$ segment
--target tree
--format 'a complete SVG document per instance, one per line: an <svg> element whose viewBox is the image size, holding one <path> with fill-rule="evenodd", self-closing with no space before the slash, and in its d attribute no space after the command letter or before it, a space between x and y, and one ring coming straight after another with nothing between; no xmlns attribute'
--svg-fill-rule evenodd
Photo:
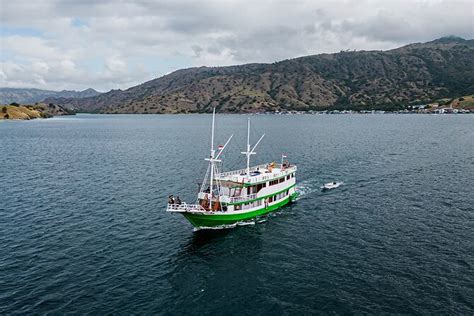
<svg viewBox="0 0 474 316"><path fill-rule="evenodd" d="M5 105L2 109L3 114L4 113L7 113L7 108Z"/></svg>
<svg viewBox="0 0 474 316"><path fill-rule="evenodd" d="M18 103L14 102L9 104L12 106L20 106Z"/></svg>

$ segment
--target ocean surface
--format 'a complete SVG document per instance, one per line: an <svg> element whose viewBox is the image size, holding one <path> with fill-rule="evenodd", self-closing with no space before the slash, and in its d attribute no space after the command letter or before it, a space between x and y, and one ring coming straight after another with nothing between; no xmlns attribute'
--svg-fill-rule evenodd
<svg viewBox="0 0 474 316"><path fill-rule="evenodd" d="M297 202L270 215L231 229L196 232L182 216L165 213L167 195L174 194L192 203L206 168L205 158L209 153L211 116L207 115L84 115L41 120L0 122L0 314L43 314L48 313L225 315L347 313L474 314L474 115L304 115L292 116L252 115L252 142L267 133L252 160L255 164L278 160L283 152L298 166L297 179L300 196ZM244 167L244 156L239 154L246 141L246 115L217 115L217 142L222 145L230 134L235 134L224 158L224 170ZM344 181L342 187L322 193L319 186L331 181Z"/></svg>

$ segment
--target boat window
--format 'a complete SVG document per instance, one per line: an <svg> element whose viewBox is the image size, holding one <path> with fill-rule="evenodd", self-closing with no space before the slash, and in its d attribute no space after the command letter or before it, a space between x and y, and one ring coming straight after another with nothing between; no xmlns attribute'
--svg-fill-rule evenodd
<svg viewBox="0 0 474 316"><path fill-rule="evenodd" d="M288 181L290 179L290 175L289 174L286 178Z"/></svg>
<svg viewBox="0 0 474 316"><path fill-rule="evenodd" d="M279 183L281 183L285 181L285 178L283 177L279 179Z"/></svg>

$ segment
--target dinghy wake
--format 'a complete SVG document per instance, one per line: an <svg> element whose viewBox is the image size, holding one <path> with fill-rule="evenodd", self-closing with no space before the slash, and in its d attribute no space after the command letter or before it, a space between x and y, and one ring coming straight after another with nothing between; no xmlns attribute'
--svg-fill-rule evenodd
<svg viewBox="0 0 474 316"><path fill-rule="evenodd" d="M298 194L296 201L320 190L320 185L317 181L316 179L309 179L311 180L307 180L300 182L297 186L296 191Z"/></svg>

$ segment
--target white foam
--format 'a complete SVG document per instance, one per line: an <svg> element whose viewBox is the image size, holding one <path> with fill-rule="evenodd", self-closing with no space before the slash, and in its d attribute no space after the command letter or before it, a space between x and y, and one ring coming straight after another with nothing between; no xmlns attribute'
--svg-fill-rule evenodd
<svg viewBox="0 0 474 316"><path fill-rule="evenodd" d="M207 226L195 227L194 229L195 233L196 231L205 230L218 230L235 228L237 226L241 226L254 225L257 223L254 221L241 221L231 224L226 224L214 226Z"/></svg>
<svg viewBox="0 0 474 316"><path fill-rule="evenodd" d="M316 179L312 179L314 180L308 180L297 183L296 190L298 194L296 201L303 197L317 191L319 191L319 185L316 181Z"/></svg>
<svg viewBox="0 0 474 316"><path fill-rule="evenodd" d="M235 223L239 226L255 225L257 223L254 221L243 221L241 222L240 222Z"/></svg>
<svg viewBox="0 0 474 316"><path fill-rule="evenodd" d="M342 182L333 182L322 185L320 188L324 190L330 190L335 189L344 184L344 182L340 181Z"/></svg>

